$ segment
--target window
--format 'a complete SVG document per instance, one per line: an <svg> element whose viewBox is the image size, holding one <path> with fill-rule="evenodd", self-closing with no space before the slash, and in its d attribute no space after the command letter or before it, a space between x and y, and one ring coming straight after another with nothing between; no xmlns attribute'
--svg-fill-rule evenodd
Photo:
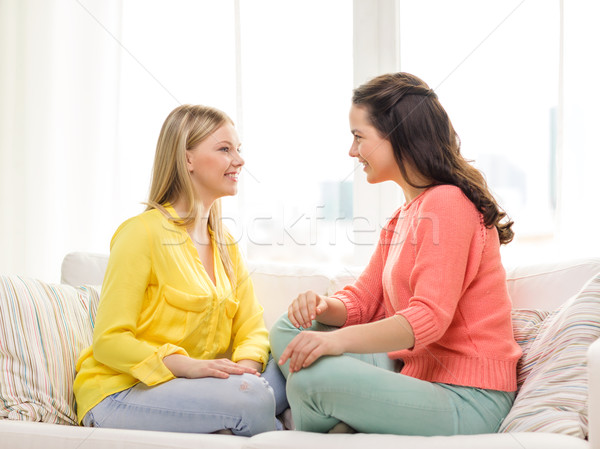
<svg viewBox="0 0 600 449"><path fill-rule="evenodd" d="M167 114L182 102L214 105L230 114L239 128L247 164L238 197L225 199L224 216L250 258L278 261L365 265L384 221L402 202L401 190L392 183L369 185L347 154L351 140L347 120L352 88L381 73L402 70L417 74L435 88L462 139L463 153L485 172L491 188L515 222L516 240L502 253L517 262L598 255L600 240L593 238L600 215L594 201L600 186L595 170L600 164L597 134L599 91L594 86L600 70L595 53L600 32L596 24L600 3L557 0L452 0L345 0L282 2L273 0L177 1L154 0L46 2L40 15L41 2L22 0L3 3L1 49L3 69L0 145L4 205L21 213L2 222L3 235L13 235L0 259L1 270L50 279L68 250L107 252L110 238L120 222L144 209L158 132ZM51 217L41 230L37 224L39 216ZM86 226L66 226L83 220Z"/></svg>
<svg viewBox="0 0 600 449"><path fill-rule="evenodd" d="M558 93L560 12L558 0L502 1L481 2L469 0L448 2L441 0L401 0L399 9L401 70L413 73L426 81L437 93L461 139L463 154L482 170L495 196L515 222L516 243L505 247L512 250L518 245L551 240L555 231L556 191L556 145Z"/></svg>
<svg viewBox="0 0 600 449"><path fill-rule="evenodd" d="M119 107L119 148L116 169L123 172L116 190L127 193L127 201L120 197L121 212L116 224L130 215L147 196L154 151L160 127L167 114L180 103L199 103L218 107L230 115L235 122L242 141L242 154L246 162L237 197L223 199L223 220L250 258L292 262L335 261L354 250L348 229L352 221L352 159L346 155L351 141L347 119L352 87L352 3L342 0L327 2L281 2L272 0L219 2L198 2L190 0L168 5L160 0L146 1L133 0L123 3L121 44L126 51L122 56ZM158 23L167 32L156 33Z"/></svg>
<svg viewBox="0 0 600 449"><path fill-rule="evenodd" d="M226 209L230 221L227 225L245 245L248 258L295 262L330 262L353 252L352 243L347 231L352 221L352 186L353 162L347 154L351 143L348 120L352 86L352 3L345 0L291 2L263 1L239 2L240 41L240 57L239 78L241 110L237 123L242 135L242 154L246 161L241 189L235 205Z"/></svg>
<svg viewBox="0 0 600 449"><path fill-rule="evenodd" d="M185 0L167 3L161 0L128 0L122 4L120 41L122 49L119 70L118 117L119 136L118 149L115 160L117 203L121 208L112 230L123 220L140 209L140 202L147 200L155 148L161 126L168 114L180 104L202 104L216 107L224 111L235 120L236 112L236 53L234 10L233 2L199 2L195 0Z"/></svg>

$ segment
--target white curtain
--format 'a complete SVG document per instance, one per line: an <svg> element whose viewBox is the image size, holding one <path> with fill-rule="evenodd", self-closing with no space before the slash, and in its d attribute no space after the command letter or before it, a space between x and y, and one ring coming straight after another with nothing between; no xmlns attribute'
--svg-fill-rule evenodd
<svg viewBox="0 0 600 449"><path fill-rule="evenodd" d="M236 56L234 3L191 0L168 2L158 0L0 0L0 203L4 208L0 228L0 273L12 273L59 282L61 258L69 251L108 253L111 236L122 221L142 211L147 197L156 141L163 121L171 110L182 103L200 103L218 107L236 118Z"/></svg>
<svg viewBox="0 0 600 449"><path fill-rule="evenodd" d="M105 29L99 26L94 17L118 35L121 10L119 1L82 2L65 0L0 0L0 203L3 209L0 224L0 272L32 276L55 282L59 280L60 263L65 252L73 250L105 251L112 231L106 226L115 196L115 168L118 164L116 123L119 86L119 47L115 41L107 38Z"/></svg>

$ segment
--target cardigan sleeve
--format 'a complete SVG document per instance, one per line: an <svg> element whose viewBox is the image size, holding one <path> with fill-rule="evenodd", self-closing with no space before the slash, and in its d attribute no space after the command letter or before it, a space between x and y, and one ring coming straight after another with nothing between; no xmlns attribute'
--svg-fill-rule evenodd
<svg viewBox="0 0 600 449"><path fill-rule="evenodd" d="M265 325L263 315L263 307L259 304L254 291L253 284L239 249L232 239L232 247L231 251L236 273L236 294L239 304L232 323L232 361L236 362L245 359L253 360L263 364L263 371L267 364L269 351L268 332Z"/></svg>
<svg viewBox="0 0 600 449"><path fill-rule="evenodd" d="M187 351L172 344L154 345L136 338L137 324L147 288L151 280L152 262L151 235L142 218L138 216L128 220L119 227L112 239L109 259L101 293L101 298L96 317L93 338L93 350L94 358L103 364L119 372L127 373L148 385L154 385L171 379L175 377L162 361L163 357L175 353L187 355Z"/></svg>
<svg viewBox="0 0 600 449"><path fill-rule="evenodd" d="M395 312L404 316L411 325L415 338L413 350L436 341L443 336L454 318L458 303L464 292L475 276L480 263L486 234L483 219L473 204L462 192L459 188L452 186L443 186L432 190L423 200L414 221L414 239L409 244L414 245L415 260L412 267L403 267L411 272L408 277L410 289L413 293L406 308Z"/></svg>

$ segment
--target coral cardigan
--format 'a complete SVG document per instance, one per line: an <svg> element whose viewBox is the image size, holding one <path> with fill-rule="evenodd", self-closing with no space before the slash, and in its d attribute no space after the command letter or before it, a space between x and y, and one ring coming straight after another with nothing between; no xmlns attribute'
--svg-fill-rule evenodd
<svg viewBox="0 0 600 449"><path fill-rule="evenodd" d="M390 358L404 360L403 374L427 381L505 391L516 391L516 367L521 351L513 337L511 321L511 303L508 295L505 271L501 263L498 234L495 227L486 228L482 216L471 201L456 186L442 185L428 189L398 210L382 230L379 243L367 267L354 284L335 294L347 307L347 325L366 323L399 314L407 318L415 337L414 348L389 353Z"/></svg>
<svg viewBox="0 0 600 449"><path fill-rule="evenodd" d="M268 357L268 335L263 318L263 309L257 301L249 275L236 244L231 237L228 246L238 284L233 288L227 276L213 238L215 285L209 277L187 232L170 221L155 208L128 220L119 227L112 240L109 260L103 284L94 330L93 345L82 352L77 363L77 374L74 385L79 421L94 406L107 396L126 389L140 382L149 385L155 385L175 378L161 360L167 355L177 353L200 359L213 359L224 355L231 346L233 361L251 359L266 364ZM174 208L167 206L166 210L176 218Z"/></svg>

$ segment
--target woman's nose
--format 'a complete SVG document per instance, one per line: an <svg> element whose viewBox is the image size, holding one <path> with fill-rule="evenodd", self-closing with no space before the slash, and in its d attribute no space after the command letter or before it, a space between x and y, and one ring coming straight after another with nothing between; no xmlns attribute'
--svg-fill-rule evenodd
<svg viewBox="0 0 600 449"><path fill-rule="evenodd" d="M245 163L245 161L242 156L238 153L237 152L233 162L235 166L243 166Z"/></svg>

